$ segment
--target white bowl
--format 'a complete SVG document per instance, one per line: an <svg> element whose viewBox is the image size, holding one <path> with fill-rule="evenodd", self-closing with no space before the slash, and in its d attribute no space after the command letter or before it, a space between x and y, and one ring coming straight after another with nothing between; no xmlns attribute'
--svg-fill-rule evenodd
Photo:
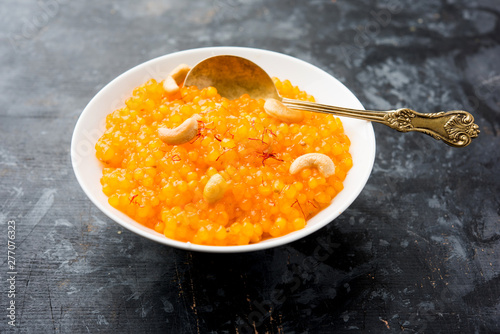
<svg viewBox="0 0 500 334"><path fill-rule="evenodd" d="M167 55L148 61L129 70L119 76L99 91L86 107L80 116L73 134L71 146L71 155L73 167L78 181L90 200L107 216L127 229L151 240L170 246L187 250L220 253L246 252L260 250L283 245L307 236L328 224L341 214L357 197L365 185L372 170L375 157L375 138L373 128L370 122L346 118L342 118L345 131L351 141L350 153L353 159L353 165L344 182L344 189L336 196L328 207L309 220L305 228L280 237L267 240L254 244L239 246L209 246L187 243L169 239L163 235L140 224L108 204L108 199L102 191L100 180L102 173L102 165L95 156L95 144L105 129L105 117L114 110L123 106L126 98L130 96L133 89L150 79L163 80L172 69L183 62L192 66L210 56L226 54L244 57L258 64L272 76L290 80L293 84L313 95L318 102L357 109L363 109L362 105L352 93L336 79L322 70L308 63L286 55L258 49L234 47L210 47L183 51Z"/></svg>

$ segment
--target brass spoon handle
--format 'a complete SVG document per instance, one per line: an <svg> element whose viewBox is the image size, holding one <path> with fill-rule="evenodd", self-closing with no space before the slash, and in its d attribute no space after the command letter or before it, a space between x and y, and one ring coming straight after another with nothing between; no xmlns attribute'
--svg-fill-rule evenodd
<svg viewBox="0 0 500 334"><path fill-rule="evenodd" d="M418 131L429 135L438 140L443 140L446 144L456 147L464 147L468 145L473 138L477 137L480 131L474 121L473 116L468 112L459 110L435 113L419 113L413 110L406 108L388 111L381 111L359 110L328 105L283 98L282 102L289 108L348 117L371 121L381 123L401 132Z"/></svg>

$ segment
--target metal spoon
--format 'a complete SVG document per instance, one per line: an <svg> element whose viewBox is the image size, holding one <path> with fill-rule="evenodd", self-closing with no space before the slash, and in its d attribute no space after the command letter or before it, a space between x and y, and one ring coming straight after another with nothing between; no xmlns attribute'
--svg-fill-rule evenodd
<svg viewBox="0 0 500 334"><path fill-rule="evenodd" d="M443 140L446 144L456 147L466 147L472 139L477 137L480 132L471 114L465 111L458 110L435 113L419 113L408 108L386 111L359 110L301 101L280 97L272 80L262 68L249 60L241 57L229 55L221 55L208 58L195 65L188 74L184 84L188 86L196 86L200 89L210 86L215 87L220 95L229 99L235 99L244 94L248 94L255 99L264 99L273 98L281 101L290 108L354 118L381 123L401 132L418 131L429 135L438 140Z"/></svg>

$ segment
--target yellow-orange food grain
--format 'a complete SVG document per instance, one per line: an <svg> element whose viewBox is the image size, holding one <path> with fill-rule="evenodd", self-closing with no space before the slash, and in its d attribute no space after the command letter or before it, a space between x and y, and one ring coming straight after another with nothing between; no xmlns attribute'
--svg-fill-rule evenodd
<svg viewBox="0 0 500 334"><path fill-rule="evenodd" d="M109 114L106 119L106 131L96 144L96 156L105 165L101 181L103 192L108 196L110 205L125 213L140 223L172 239L206 245L243 245L282 235L304 228L308 219L327 206L343 187L343 181L353 164L349 151L350 141L344 133L341 120L331 115L307 113L300 123L286 124L266 114L263 108L265 100L253 100L246 94L235 100L223 99L213 86L200 90L195 87L182 87L175 96L166 94L161 83L151 80L133 90L132 96L125 101L125 106ZM183 145L166 145L158 137L158 127L175 128L194 114L200 115L197 137ZM307 168L293 176L289 172L290 165L297 157L308 153L322 153L328 155L335 164L335 174L325 179L316 169ZM228 183L223 198L209 204L202 195L209 178L218 173ZM314 101L313 97L287 81L274 78L275 84L281 96L302 100Z"/></svg>

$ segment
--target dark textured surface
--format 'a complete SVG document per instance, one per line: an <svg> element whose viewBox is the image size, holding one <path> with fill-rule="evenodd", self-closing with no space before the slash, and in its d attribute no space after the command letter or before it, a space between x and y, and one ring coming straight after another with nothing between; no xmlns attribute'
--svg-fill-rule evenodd
<svg viewBox="0 0 500 334"><path fill-rule="evenodd" d="M221 0L203 1L121 1L5 0L0 7L0 206L0 221L1 333L333 333L500 333L500 159L500 4L497 0L277 1ZM155 244L120 228L92 205L76 182L69 159L70 138L79 114L99 89L122 72L151 58L185 49L222 45L246 46L273 50L306 60L337 77L356 94L367 109L384 109L406 106L425 112L458 109L471 110L482 132L468 148L454 149L421 134L400 134L376 124L377 154L373 172L364 191L346 212L322 230L298 242L275 249L235 256L191 253ZM15 298L8 297L7 226L9 220L16 221L16 258ZM16 301L15 327L9 326L6 309L11 299Z"/></svg>

